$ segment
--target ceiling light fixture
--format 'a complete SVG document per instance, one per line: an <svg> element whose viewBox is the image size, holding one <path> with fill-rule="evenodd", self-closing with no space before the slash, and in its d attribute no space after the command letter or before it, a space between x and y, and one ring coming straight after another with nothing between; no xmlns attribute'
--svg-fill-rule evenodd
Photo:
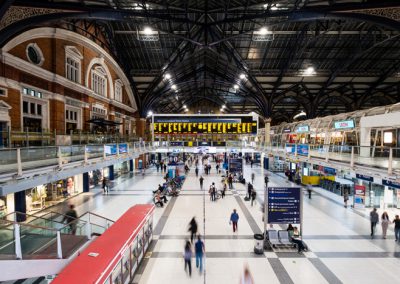
<svg viewBox="0 0 400 284"><path fill-rule="evenodd" d="M187 106L185 105L183 105L183 108L187 108Z"/></svg>
<svg viewBox="0 0 400 284"><path fill-rule="evenodd" d="M233 86L235 90L239 89L239 86L236 84Z"/></svg>
<svg viewBox="0 0 400 284"><path fill-rule="evenodd" d="M150 112L149 110L147 115L148 117L153 115L153 113L150 109Z"/></svg>
<svg viewBox="0 0 400 284"><path fill-rule="evenodd" d="M266 35L268 33L268 29L266 27L262 27L259 31L260 34L262 35Z"/></svg>
<svg viewBox="0 0 400 284"><path fill-rule="evenodd" d="M164 77L165 79L170 80L171 78L171 74L167 73L164 75Z"/></svg>
<svg viewBox="0 0 400 284"><path fill-rule="evenodd" d="M246 78L246 75L243 73L242 72L239 76L240 79L242 80Z"/></svg>
<svg viewBox="0 0 400 284"><path fill-rule="evenodd" d="M304 75L309 76L314 75L315 73L315 68L312 66L307 67L304 71Z"/></svg>
<svg viewBox="0 0 400 284"><path fill-rule="evenodd" d="M150 35L154 32L153 31L150 27L146 27L143 29L143 33L146 35Z"/></svg>
<svg viewBox="0 0 400 284"><path fill-rule="evenodd" d="M175 84L171 86L171 89L176 90L177 90L177 86Z"/></svg>
<svg viewBox="0 0 400 284"><path fill-rule="evenodd" d="M224 109L226 107L225 103L224 106L223 104L221 108Z"/></svg>

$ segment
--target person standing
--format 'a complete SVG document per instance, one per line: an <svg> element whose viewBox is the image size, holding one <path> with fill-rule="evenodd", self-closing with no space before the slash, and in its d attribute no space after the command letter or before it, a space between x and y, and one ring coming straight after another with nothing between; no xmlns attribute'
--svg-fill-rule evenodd
<svg viewBox="0 0 400 284"><path fill-rule="evenodd" d="M160 165L157 161L156 166L157 172L159 172Z"/></svg>
<svg viewBox="0 0 400 284"><path fill-rule="evenodd" d="M213 182L209 189L210 199L211 201L215 201L216 199L216 190L215 183Z"/></svg>
<svg viewBox="0 0 400 284"><path fill-rule="evenodd" d="M203 183L204 179L201 175L199 179L200 185L200 189L203 190Z"/></svg>
<svg viewBox="0 0 400 284"><path fill-rule="evenodd" d="M255 175L253 172L251 175L251 180L252 182L250 183L254 184Z"/></svg>
<svg viewBox="0 0 400 284"><path fill-rule="evenodd" d="M237 227L239 218L238 212L237 214L236 209L233 209L233 212L230 217L230 223L232 223L233 228L233 232L236 232L237 231Z"/></svg>
<svg viewBox="0 0 400 284"><path fill-rule="evenodd" d="M371 236L373 239L375 232L377 223L379 222L379 216L376 208L373 208L373 209L370 213L371 232Z"/></svg>
<svg viewBox="0 0 400 284"><path fill-rule="evenodd" d="M382 228L383 238L386 239L387 234L387 230L390 222L389 217L386 211L381 215L381 224Z"/></svg>
<svg viewBox="0 0 400 284"><path fill-rule="evenodd" d="M193 243L193 241L197 233L198 227L197 223L195 219L195 217L193 217L190 222L189 225L189 229L187 230L191 232L191 243Z"/></svg>
<svg viewBox="0 0 400 284"><path fill-rule="evenodd" d="M249 181L247 189L247 196L249 199L250 201L251 197L251 194L253 187L251 183Z"/></svg>
<svg viewBox="0 0 400 284"><path fill-rule="evenodd" d="M204 243L201 239L201 237L202 236L198 235L198 239L196 243L195 244L195 251L196 263L196 267L199 268L200 273L202 273L203 267L203 256L205 252L205 248Z"/></svg>
<svg viewBox="0 0 400 284"><path fill-rule="evenodd" d="M252 188L251 191L251 206L253 206L253 204L256 198L256 194L257 194L254 188Z"/></svg>
<svg viewBox="0 0 400 284"><path fill-rule="evenodd" d="M228 179L229 189L232 189L233 187L233 178L232 174L229 174Z"/></svg>
<svg viewBox="0 0 400 284"><path fill-rule="evenodd" d="M73 204L70 204L69 207L70 209L66 212L62 221L63 224L66 220L66 222L70 229L71 233L75 235L76 233L76 222L78 218L77 213Z"/></svg>
<svg viewBox="0 0 400 284"><path fill-rule="evenodd" d="M191 264L192 252L191 243L188 241L187 240L185 245L184 252L184 260L185 264L184 268L186 273L187 268L188 266L189 271L189 275L191 278Z"/></svg>
<svg viewBox="0 0 400 284"><path fill-rule="evenodd" d="M108 189L107 178L105 177L103 177L102 185L104 194L108 194Z"/></svg>
<svg viewBox="0 0 400 284"><path fill-rule="evenodd" d="M264 178L265 186L267 186L268 185L269 179L267 175L266 174Z"/></svg>
<svg viewBox="0 0 400 284"><path fill-rule="evenodd" d="M395 215L395 220L394 218L393 222L395 225L394 232L395 230L395 240L396 242L400 242L400 219L399 215Z"/></svg>

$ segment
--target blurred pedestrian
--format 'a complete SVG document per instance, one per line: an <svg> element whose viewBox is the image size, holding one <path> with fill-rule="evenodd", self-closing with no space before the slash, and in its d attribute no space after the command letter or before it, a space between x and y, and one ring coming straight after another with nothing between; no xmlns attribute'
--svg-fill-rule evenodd
<svg viewBox="0 0 400 284"><path fill-rule="evenodd" d="M184 268L186 273L187 268L188 266L189 272L189 276L191 276L191 264L192 252L191 243L188 241L187 240L185 245L184 252L184 260L185 264Z"/></svg>
<svg viewBox="0 0 400 284"><path fill-rule="evenodd" d="M395 241L398 242L396 241L400 242L400 219L399 215L395 215L395 220L394 218L393 222L395 225L394 232L395 230Z"/></svg>
<svg viewBox="0 0 400 284"><path fill-rule="evenodd" d="M373 208L373 209L370 213L371 232L371 236L373 239L376 230L376 226L379 221L379 216L376 208Z"/></svg>
<svg viewBox="0 0 400 284"><path fill-rule="evenodd" d="M193 244L193 241L197 233L198 227L197 223L195 219L195 217L193 217L190 222L189 225L189 229L187 230L191 232L191 241Z"/></svg>
<svg viewBox="0 0 400 284"><path fill-rule="evenodd" d="M78 219L77 213L73 204L70 204L69 207L70 208L65 214L62 220L62 223L66 222L70 229L71 233L75 235L76 233L76 223Z"/></svg>
<svg viewBox="0 0 400 284"><path fill-rule="evenodd" d="M199 179L200 184L200 188L202 191L203 187L203 183L204 179L201 175Z"/></svg>
<svg viewBox="0 0 400 284"><path fill-rule="evenodd" d="M107 179L106 177L103 177L102 183L103 191L104 194L108 194L109 189Z"/></svg>
<svg viewBox="0 0 400 284"><path fill-rule="evenodd" d="M205 248L204 243L201 239L201 237L202 236L198 235L198 239L196 243L195 244L195 251L196 263L196 267L199 268L200 273L202 273L203 267L203 256L205 252Z"/></svg>
<svg viewBox="0 0 400 284"><path fill-rule="evenodd" d="M240 284L254 284L254 280L247 265L246 265L244 269L244 271L241 277Z"/></svg>
<svg viewBox="0 0 400 284"><path fill-rule="evenodd" d="M251 174L251 183L254 184L255 175L254 172Z"/></svg>

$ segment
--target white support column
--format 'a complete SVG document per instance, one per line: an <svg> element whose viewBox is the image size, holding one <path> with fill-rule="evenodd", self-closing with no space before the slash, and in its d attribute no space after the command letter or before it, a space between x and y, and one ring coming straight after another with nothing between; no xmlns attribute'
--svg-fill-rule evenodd
<svg viewBox="0 0 400 284"><path fill-rule="evenodd" d="M57 231L57 256L60 260L61 259L63 258L62 253L62 247L61 236L60 231Z"/></svg>
<svg viewBox="0 0 400 284"><path fill-rule="evenodd" d="M21 149L19 148L17 148L17 174L18 176L22 176L22 168L21 153Z"/></svg>
<svg viewBox="0 0 400 284"><path fill-rule="evenodd" d="M361 127L360 130L360 151L359 153L360 157L370 157L370 150L371 144L370 146L371 136L371 128L363 127Z"/></svg>
<svg viewBox="0 0 400 284"><path fill-rule="evenodd" d="M271 144L270 141L270 132L271 118L267 118L265 119L264 120L265 126L264 131L265 129L265 135L264 133L265 137L264 138L265 146L267 146Z"/></svg>
<svg viewBox="0 0 400 284"><path fill-rule="evenodd" d="M328 148L325 153L325 162L328 162L329 160L329 146L328 144Z"/></svg>
<svg viewBox="0 0 400 284"><path fill-rule="evenodd" d="M104 143L103 148L103 158L105 161L106 157L106 146Z"/></svg>
<svg viewBox="0 0 400 284"><path fill-rule="evenodd" d="M18 224L14 224L14 230L15 248L15 254L17 259L22 259L22 252L20 236L20 225Z"/></svg>
<svg viewBox="0 0 400 284"><path fill-rule="evenodd" d="M120 157L119 148L119 144L116 144L116 155L118 159Z"/></svg>
<svg viewBox="0 0 400 284"><path fill-rule="evenodd" d="M295 150L294 156L297 157L298 153L297 152L297 144L294 144Z"/></svg>
<svg viewBox="0 0 400 284"><path fill-rule="evenodd" d="M393 148L390 148L389 153L388 170L388 174L391 175L392 175L393 159Z"/></svg>
<svg viewBox="0 0 400 284"><path fill-rule="evenodd" d="M350 167L353 168L354 166L354 146L352 146L351 149L351 154Z"/></svg>

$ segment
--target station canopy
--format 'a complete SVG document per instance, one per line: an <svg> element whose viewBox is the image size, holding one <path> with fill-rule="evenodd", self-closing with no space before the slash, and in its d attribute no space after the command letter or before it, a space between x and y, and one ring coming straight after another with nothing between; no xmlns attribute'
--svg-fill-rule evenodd
<svg viewBox="0 0 400 284"><path fill-rule="evenodd" d="M81 34L98 43L115 57L129 78L141 116L145 116L150 111L157 113L244 113L255 112L264 117L271 117L274 125L284 121L290 122L299 112L305 112L304 118L313 118L399 102L400 82L400 1L396 0L237 0L162 0L142 1L120 0L4 0L0 5L0 34L1 44L23 31L33 27L52 26L67 29Z"/></svg>

